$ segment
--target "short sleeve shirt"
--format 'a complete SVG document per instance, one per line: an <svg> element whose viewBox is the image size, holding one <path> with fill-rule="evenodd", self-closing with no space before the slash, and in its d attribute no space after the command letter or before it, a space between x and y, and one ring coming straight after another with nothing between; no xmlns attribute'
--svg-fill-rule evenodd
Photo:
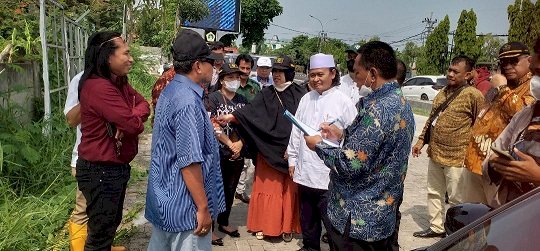
<svg viewBox="0 0 540 251"><path fill-rule="evenodd" d="M177 74L161 94L157 104L153 131L151 159L147 192L145 216L154 226L168 232L181 232L195 229L197 225L197 220L196 216L197 208L182 176L181 170L193 163L201 163L204 188L208 202L209 211L214 220L225 208L222 177L220 167L218 145L211 122L203 103L203 89L197 84L185 76Z"/></svg>

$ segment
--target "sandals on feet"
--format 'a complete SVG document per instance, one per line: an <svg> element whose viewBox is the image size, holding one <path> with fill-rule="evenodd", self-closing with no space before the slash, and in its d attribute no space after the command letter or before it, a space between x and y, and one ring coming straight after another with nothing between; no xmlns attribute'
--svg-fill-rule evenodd
<svg viewBox="0 0 540 251"><path fill-rule="evenodd" d="M284 233L283 232L282 237L285 242L291 242L293 238L292 233Z"/></svg>
<svg viewBox="0 0 540 251"><path fill-rule="evenodd" d="M264 239L264 235L262 231L261 232L257 232L255 235L258 241L259 240L263 240Z"/></svg>

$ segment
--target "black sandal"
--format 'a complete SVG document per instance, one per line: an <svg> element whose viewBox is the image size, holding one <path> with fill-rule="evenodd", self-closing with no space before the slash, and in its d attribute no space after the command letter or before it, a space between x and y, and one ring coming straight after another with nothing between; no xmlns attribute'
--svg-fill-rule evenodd
<svg viewBox="0 0 540 251"><path fill-rule="evenodd" d="M222 238L217 238L219 239L213 240L212 239L211 244L215 246L224 246L224 243Z"/></svg>
<svg viewBox="0 0 540 251"><path fill-rule="evenodd" d="M225 229L220 225L218 225L218 229L219 231L224 233L234 238L236 238L240 237L240 235L238 231L239 230L230 231L232 232L225 230L227 229Z"/></svg>

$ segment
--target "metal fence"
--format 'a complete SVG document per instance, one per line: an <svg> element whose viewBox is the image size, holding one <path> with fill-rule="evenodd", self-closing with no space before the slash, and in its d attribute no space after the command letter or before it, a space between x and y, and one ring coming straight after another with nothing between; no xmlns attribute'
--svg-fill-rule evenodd
<svg viewBox="0 0 540 251"><path fill-rule="evenodd" d="M40 0L40 34L42 49L43 82L44 114L44 120L49 121L53 110L62 111L67 93L67 89L70 79L79 72L84 69L84 54L89 34L92 29L88 24L82 25L84 18L89 12L88 10L75 20L66 16L64 6L56 1L52 0ZM46 127L43 132L48 132L51 127Z"/></svg>

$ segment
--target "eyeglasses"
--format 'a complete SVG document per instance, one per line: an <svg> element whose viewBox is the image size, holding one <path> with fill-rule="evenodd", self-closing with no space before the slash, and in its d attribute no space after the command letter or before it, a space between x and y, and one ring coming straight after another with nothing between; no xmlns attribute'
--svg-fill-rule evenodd
<svg viewBox="0 0 540 251"><path fill-rule="evenodd" d="M512 66L516 66L520 61L521 60L528 57L529 56L518 56L520 57L505 58L500 60L499 62L499 66L504 66L508 65Z"/></svg>

